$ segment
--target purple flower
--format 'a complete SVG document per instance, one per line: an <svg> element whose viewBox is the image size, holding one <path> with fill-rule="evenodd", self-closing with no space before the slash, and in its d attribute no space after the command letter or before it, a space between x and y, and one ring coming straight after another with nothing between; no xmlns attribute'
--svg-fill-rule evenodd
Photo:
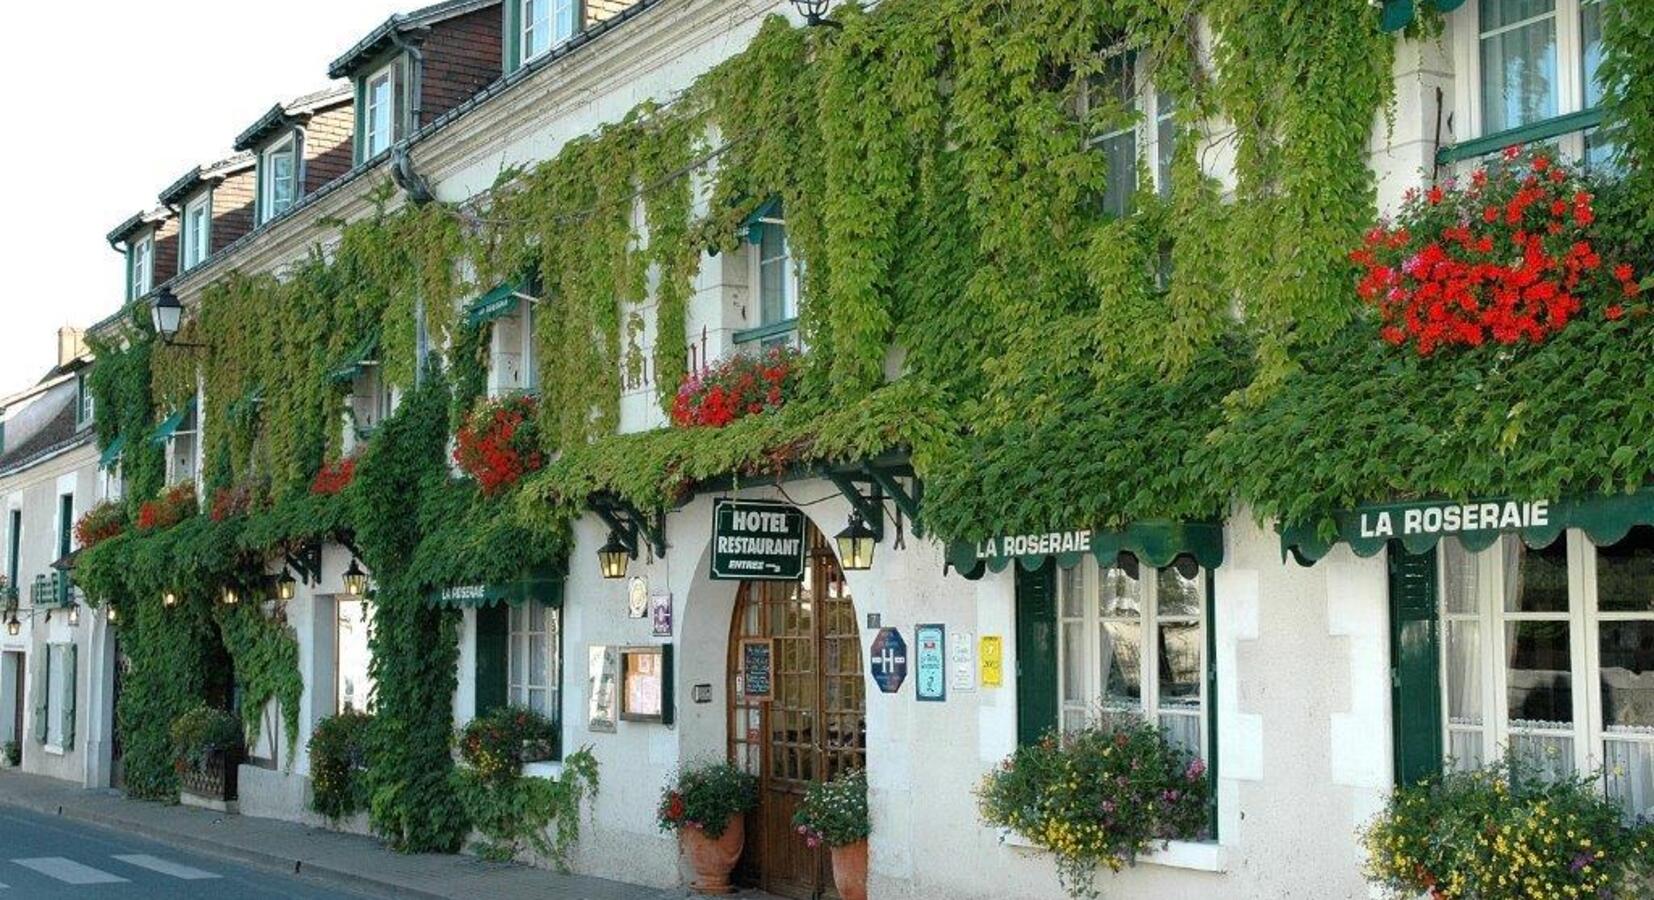
<svg viewBox="0 0 1654 900"><path fill-rule="evenodd" d="M1185 775L1188 781L1196 781L1204 775L1207 769L1205 761L1199 758L1194 758L1188 765Z"/></svg>
<svg viewBox="0 0 1654 900"><path fill-rule="evenodd" d="M1591 865L1594 860L1594 856L1586 852L1575 853L1570 865L1570 872L1577 873L1587 866Z"/></svg>

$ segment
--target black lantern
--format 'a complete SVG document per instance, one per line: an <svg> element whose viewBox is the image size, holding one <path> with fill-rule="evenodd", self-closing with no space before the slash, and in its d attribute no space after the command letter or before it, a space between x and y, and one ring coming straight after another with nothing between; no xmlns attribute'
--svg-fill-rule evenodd
<svg viewBox="0 0 1654 900"><path fill-rule="evenodd" d="M297 581L285 567L281 574L277 576L274 583L276 600L285 602L294 599L296 592Z"/></svg>
<svg viewBox="0 0 1654 900"><path fill-rule="evenodd" d="M634 554L620 539L618 534L611 532L608 541L598 552L601 573L603 578L609 580L616 580L625 578L629 561Z"/></svg>
<svg viewBox="0 0 1654 900"><path fill-rule="evenodd" d="M14 637L20 635L21 625L16 613L14 609L6 623L7 634Z"/></svg>
<svg viewBox="0 0 1654 900"><path fill-rule="evenodd" d="M845 570L867 571L872 566L877 537L867 525L859 512L853 512L850 517L848 526L835 537L841 564Z"/></svg>
<svg viewBox="0 0 1654 900"><path fill-rule="evenodd" d="M794 6L804 18L807 26L814 27L823 25L834 26L839 24L824 18L829 4L829 0L791 0Z"/></svg>
<svg viewBox="0 0 1654 900"><path fill-rule="evenodd" d="M367 590L368 578L367 574L361 569L357 560L353 558L348 568L343 574L343 584L348 594L357 597L364 596Z"/></svg>
<svg viewBox="0 0 1654 900"><path fill-rule="evenodd" d="M152 322L155 332L165 341L170 341L177 333L180 328L183 308L175 294L168 288L162 286L152 304Z"/></svg>
<svg viewBox="0 0 1654 900"><path fill-rule="evenodd" d="M67 622L70 627L78 627L80 619L79 608L79 604L70 606L67 616Z"/></svg>

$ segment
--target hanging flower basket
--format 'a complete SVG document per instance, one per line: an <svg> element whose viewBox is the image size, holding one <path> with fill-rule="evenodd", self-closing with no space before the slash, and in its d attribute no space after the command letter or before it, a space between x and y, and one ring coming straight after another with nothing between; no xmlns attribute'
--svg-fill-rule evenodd
<svg viewBox="0 0 1654 900"><path fill-rule="evenodd" d="M79 546L83 549L89 548L110 538L117 536L125 530L127 523L127 517L124 505L117 502L105 500L90 508L75 525L75 535Z"/></svg>
<svg viewBox="0 0 1654 900"><path fill-rule="evenodd" d="M1632 265L1601 258L1592 193L1580 172L1546 154L1514 148L1506 152L1499 166L1475 170L1464 183L1450 179L1443 185L1408 193L1397 221L1372 228L1350 258L1362 271L1356 291L1381 314L1381 337L1390 344L1411 346L1424 357L1444 348L1542 343L1582 315L1611 320L1649 312Z"/></svg>
<svg viewBox="0 0 1654 900"><path fill-rule="evenodd" d="M170 527L197 513L197 501L193 485L185 483L167 489L160 497L143 503L139 509L137 525L139 531L147 532Z"/></svg>
<svg viewBox="0 0 1654 900"><path fill-rule="evenodd" d="M493 495L512 487L525 476L541 469L546 461L540 438L538 419L539 400L531 395L515 395L485 401L472 411L458 430L454 459L465 472L477 481L484 494Z"/></svg>
<svg viewBox="0 0 1654 900"><path fill-rule="evenodd" d="M777 409L797 393L801 367L799 351L779 346L757 356L737 354L704 371L687 376L678 391L671 414L673 425L680 427L721 427L745 416L759 414Z"/></svg>

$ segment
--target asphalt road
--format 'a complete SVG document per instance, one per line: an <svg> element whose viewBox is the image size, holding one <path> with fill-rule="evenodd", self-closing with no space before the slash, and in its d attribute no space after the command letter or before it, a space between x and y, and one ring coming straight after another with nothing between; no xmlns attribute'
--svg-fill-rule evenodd
<svg viewBox="0 0 1654 900"><path fill-rule="evenodd" d="M300 878L249 868L153 841L142 836L9 807L0 807L0 900L20 900L38 898L210 898L224 900L360 900L359 895L322 887Z"/></svg>

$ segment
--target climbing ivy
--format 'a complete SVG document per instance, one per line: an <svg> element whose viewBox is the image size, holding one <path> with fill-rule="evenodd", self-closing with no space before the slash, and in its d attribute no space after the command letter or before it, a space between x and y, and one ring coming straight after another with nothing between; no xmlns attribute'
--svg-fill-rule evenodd
<svg viewBox="0 0 1654 900"><path fill-rule="evenodd" d="M218 605L213 616L233 663L237 682L241 689L240 709L247 741L255 745L262 728L263 712L272 699L277 702L286 739L287 759L292 759L299 733L299 708L303 690L303 679L300 675L296 634L285 622L267 618L255 603L244 602L231 606Z"/></svg>

